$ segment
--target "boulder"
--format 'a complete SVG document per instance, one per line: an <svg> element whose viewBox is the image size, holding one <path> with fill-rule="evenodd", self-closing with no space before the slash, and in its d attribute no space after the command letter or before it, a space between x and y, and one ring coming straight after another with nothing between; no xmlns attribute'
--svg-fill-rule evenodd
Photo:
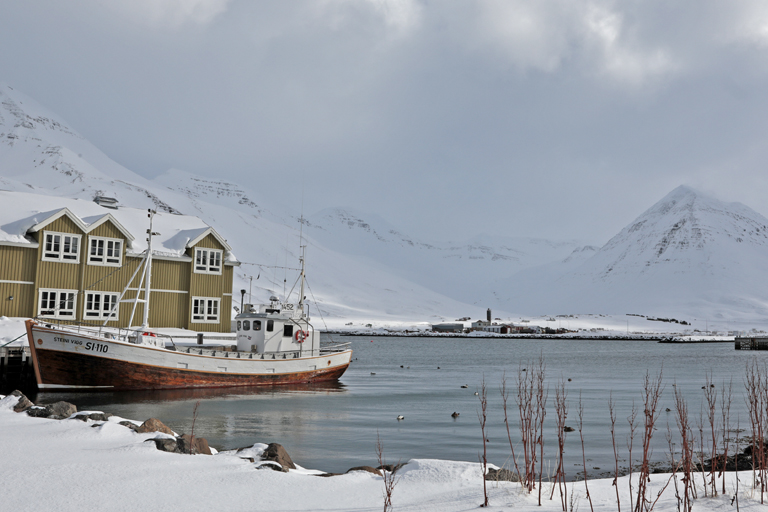
<svg viewBox="0 0 768 512"><path fill-rule="evenodd" d="M62 401L60 401L53 404L50 404L43 407L30 407L27 411L27 415L35 417L41 417L53 419L64 419L68 418L77 412L76 406L70 403Z"/></svg>
<svg viewBox="0 0 768 512"><path fill-rule="evenodd" d="M19 397L19 401L17 403L13 408L14 412L23 412L25 411L34 405L22 392L18 390L14 390L10 395Z"/></svg>
<svg viewBox="0 0 768 512"><path fill-rule="evenodd" d="M76 419L83 421L91 420L94 421L106 421L113 415L110 413L95 412L93 413L80 413L75 416L75 420Z"/></svg>
<svg viewBox="0 0 768 512"><path fill-rule="evenodd" d="M179 453L179 449L178 444L176 439L168 438L152 438L145 441L153 441L157 449L162 451L174 453Z"/></svg>
<svg viewBox="0 0 768 512"><path fill-rule="evenodd" d="M212 455L210 448L206 439L201 437L194 437L194 440L189 434L185 434L176 438L179 452L187 454L201 454Z"/></svg>
<svg viewBox="0 0 768 512"><path fill-rule="evenodd" d="M50 416L50 412L44 407L38 406L33 406L26 410L27 414L32 417L39 417L46 418Z"/></svg>
<svg viewBox="0 0 768 512"><path fill-rule="evenodd" d="M372 467L370 466L357 466L359 467L354 467L349 469L346 473L348 473L356 471L363 471L378 475L378 476L382 476L382 474L380 470Z"/></svg>
<svg viewBox="0 0 768 512"><path fill-rule="evenodd" d="M159 420L155 418L150 418L143 423L138 427L137 432L142 433L161 432L170 435L174 435L173 431Z"/></svg>
<svg viewBox="0 0 768 512"><path fill-rule="evenodd" d="M47 405L44 408L50 412L49 418L56 419L64 419L68 418L77 412L77 407L73 404L64 401L60 401L53 404Z"/></svg>
<svg viewBox="0 0 768 512"><path fill-rule="evenodd" d="M290 469L296 469L295 465L292 461L289 455L282 445L275 443L270 443L267 447L262 455L262 460L267 461L274 461L281 465L281 466L286 473Z"/></svg>
<svg viewBox="0 0 768 512"><path fill-rule="evenodd" d="M269 469L274 471L281 472L285 472L289 471L279 464L273 461L265 461L255 468L260 470Z"/></svg>
<svg viewBox="0 0 768 512"><path fill-rule="evenodd" d="M134 432L138 431L139 427L132 422L125 420L127 421L122 421L118 424L126 427L134 431Z"/></svg>
<svg viewBox="0 0 768 512"><path fill-rule="evenodd" d="M488 468L485 478L486 481L503 481L518 482L519 480L518 475L512 471L504 468L498 469Z"/></svg>
<svg viewBox="0 0 768 512"><path fill-rule="evenodd" d="M391 473L395 473L396 472L406 464L406 463L399 462L398 464L385 464L377 467L376 469L380 470L384 470Z"/></svg>

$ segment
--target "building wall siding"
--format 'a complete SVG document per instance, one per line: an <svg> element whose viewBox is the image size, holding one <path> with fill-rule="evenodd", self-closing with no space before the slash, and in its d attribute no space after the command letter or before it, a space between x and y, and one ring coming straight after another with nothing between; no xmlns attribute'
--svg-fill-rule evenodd
<svg viewBox="0 0 768 512"><path fill-rule="evenodd" d="M2 305L2 315L16 317L31 317L34 315L35 295L35 289L34 285L26 284L22 284L0 283L0 302ZM13 300L9 299L13 296Z"/></svg>
<svg viewBox="0 0 768 512"><path fill-rule="evenodd" d="M33 248L29 248L8 246L0 246L0 280L27 281L32 282L35 278L35 270L36 266L37 250Z"/></svg>

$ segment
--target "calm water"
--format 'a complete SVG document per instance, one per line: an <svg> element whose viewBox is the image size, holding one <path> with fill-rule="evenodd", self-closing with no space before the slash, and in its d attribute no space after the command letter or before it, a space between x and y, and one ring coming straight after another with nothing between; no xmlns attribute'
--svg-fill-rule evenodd
<svg viewBox="0 0 768 512"><path fill-rule="evenodd" d="M348 337L354 348L353 363L338 385L273 389L80 394L72 393L38 394L41 403L67 399L82 409L101 410L136 420L157 417L178 432L190 432L194 402L201 401L194 433L207 438L211 445L223 450L273 441L284 445L298 465L340 473L351 467L375 462L376 435L381 436L387 461L427 458L477 461L483 445L478 420L479 400L475 394L484 378L488 386L489 461L499 465L507 463L510 455L498 388L506 370L509 387L514 387L519 365L526 367L543 354L550 391L546 423L551 429L555 423L554 386L560 378L567 380L569 414L566 424L576 428L579 394L584 408L584 430L588 470L593 476L609 470L613 464L607 403L610 391L616 403L618 440L622 456L626 457L627 420L633 401L642 412L642 385L646 370L654 375L663 369L664 384L654 458L668 458L666 435L668 421L675 430L674 415L664 409L673 407L673 383L686 394L694 425L698 420L706 373L711 371L716 386L733 379L732 425L740 418L742 429L748 423L743 394L743 376L746 363L754 357L768 361L768 353L733 350L733 343L679 345L642 341L590 341L374 337ZM581 468L581 446L577 431L566 437L566 471L572 479ZM545 458L553 458L557 439L551 430L545 430ZM517 429L517 409L510 395L510 418ZM461 414L456 420L450 416L454 411Z"/></svg>

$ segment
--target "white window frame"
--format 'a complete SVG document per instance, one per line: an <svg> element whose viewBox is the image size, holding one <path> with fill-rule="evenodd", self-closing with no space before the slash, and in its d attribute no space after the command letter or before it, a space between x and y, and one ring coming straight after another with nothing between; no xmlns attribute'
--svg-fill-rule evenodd
<svg viewBox="0 0 768 512"><path fill-rule="evenodd" d="M222 272L223 252L222 250L206 248L195 248L194 269L194 273L215 274L220 275Z"/></svg>
<svg viewBox="0 0 768 512"><path fill-rule="evenodd" d="M81 241L82 236L78 234L67 233L48 231L43 231L43 244L42 261L47 261L79 264L82 245ZM75 251L71 250L74 240L77 250ZM67 244L70 250L66 251ZM51 246L50 250L47 248Z"/></svg>
<svg viewBox="0 0 768 512"><path fill-rule="evenodd" d="M221 315L221 298L207 297L192 297L191 323L220 323ZM202 306L202 312L200 309Z"/></svg>
<svg viewBox="0 0 768 512"><path fill-rule="evenodd" d="M122 265L122 256L123 240L118 238L99 237L95 236L89 236L88 251L88 265L113 266L118 267ZM93 255L94 247L98 249L101 244L101 255ZM113 256L108 256L111 250ZM113 255L116 251L118 256Z"/></svg>
<svg viewBox="0 0 768 512"><path fill-rule="evenodd" d="M119 317L119 305L118 301L120 293L114 292L104 292L84 291L84 297L83 320L105 320L108 318L111 320L117 320ZM112 314L109 314L116 303L118 306Z"/></svg>
<svg viewBox="0 0 768 512"><path fill-rule="evenodd" d="M78 290L56 289L42 288L38 290L38 296L37 309L39 317L67 320L76 320L77 298ZM46 315L43 311L54 311ZM72 295L66 297L62 299L63 294ZM55 294L52 298L51 294Z"/></svg>

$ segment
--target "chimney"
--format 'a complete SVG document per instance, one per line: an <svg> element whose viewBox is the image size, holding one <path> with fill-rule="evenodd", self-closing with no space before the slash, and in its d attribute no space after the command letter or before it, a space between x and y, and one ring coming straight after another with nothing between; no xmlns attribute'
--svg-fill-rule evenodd
<svg viewBox="0 0 768 512"><path fill-rule="evenodd" d="M492 313L490 308L488 308L487 311L487 321L490 323L492 319Z"/></svg>

